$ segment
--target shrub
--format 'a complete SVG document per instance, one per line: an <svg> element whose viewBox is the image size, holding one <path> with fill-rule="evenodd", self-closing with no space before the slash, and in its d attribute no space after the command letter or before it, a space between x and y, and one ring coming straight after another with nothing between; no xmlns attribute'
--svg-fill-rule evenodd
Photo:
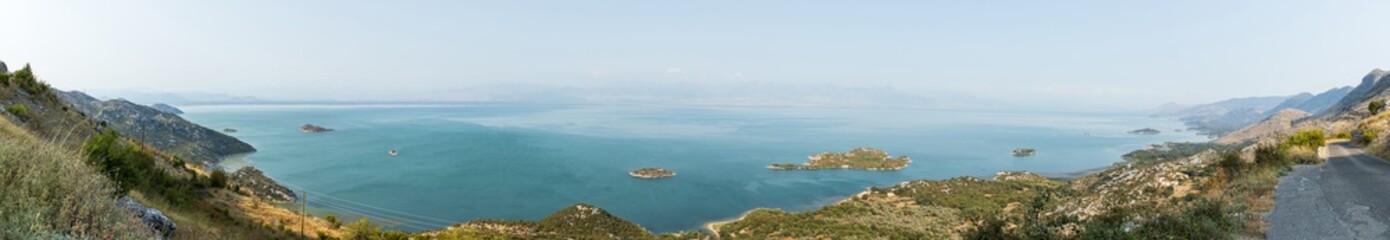
<svg viewBox="0 0 1390 240"><path fill-rule="evenodd" d="M379 239L388 240L410 240L410 235L404 231L398 230L389 230L382 233Z"/></svg>
<svg viewBox="0 0 1390 240"><path fill-rule="evenodd" d="M333 215L328 215L325 217L325 221L327 221L332 229L337 229L341 227L342 223Z"/></svg>
<svg viewBox="0 0 1390 240"><path fill-rule="evenodd" d="M21 103L17 104L12 104L5 107L5 110L14 115L21 118L27 118L29 117L28 113L27 106Z"/></svg>
<svg viewBox="0 0 1390 240"><path fill-rule="evenodd" d="M16 71L10 76L10 80L18 85L23 90L31 94L37 94L45 92L49 89L49 85L40 81L33 75L31 67L27 64L24 67Z"/></svg>
<svg viewBox="0 0 1390 240"><path fill-rule="evenodd" d="M1312 129L1310 130L1303 130L1289 137L1289 138L1285 143L1292 146L1298 146L1305 147L1309 149L1316 149L1324 145L1326 139L1322 130L1316 129Z"/></svg>
<svg viewBox="0 0 1390 240"><path fill-rule="evenodd" d="M345 226L343 239L350 240L368 240L378 238L381 233L381 231L379 227L373 224L366 218L363 218Z"/></svg>
<svg viewBox="0 0 1390 240"><path fill-rule="evenodd" d="M1374 141L1377 137L1378 133L1377 131L1369 130L1362 130L1361 138L1357 139L1356 138L1356 142L1363 145L1367 145Z"/></svg>
<svg viewBox="0 0 1390 240"><path fill-rule="evenodd" d="M227 188L228 177L227 173L223 170L219 168L214 170L210 175L209 180L209 186L216 188Z"/></svg>
<svg viewBox="0 0 1390 240"><path fill-rule="evenodd" d="M1374 116L1374 114L1378 114L1382 111L1383 111L1385 107L1385 102L1381 99L1377 99L1372 101L1368 104L1368 109Z"/></svg>
<svg viewBox="0 0 1390 240"><path fill-rule="evenodd" d="M1351 139L1351 134L1348 132L1339 132L1334 135L1335 140L1336 139Z"/></svg>

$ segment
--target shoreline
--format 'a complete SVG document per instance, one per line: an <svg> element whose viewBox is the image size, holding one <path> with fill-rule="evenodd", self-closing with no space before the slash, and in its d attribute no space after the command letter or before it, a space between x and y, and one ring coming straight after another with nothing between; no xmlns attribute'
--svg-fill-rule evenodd
<svg viewBox="0 0 1390 240"><path fill-rule="evenodd" d="M744 212L738 215L734 218L708 222L703 225L705 230L713 236L717 238L719 234L717 229L722 226L726 224L735 222L743 220L747 215L753 212L765 208L755 208Z"/></svg>

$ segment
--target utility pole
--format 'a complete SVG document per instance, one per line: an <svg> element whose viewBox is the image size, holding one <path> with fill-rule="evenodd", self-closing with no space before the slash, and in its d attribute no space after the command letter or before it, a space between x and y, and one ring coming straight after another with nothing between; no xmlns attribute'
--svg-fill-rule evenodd
<svg viewBox="0 0 1390 240"><path fill-rule="evenodd" d="M305 191L302 187L300 192L305 193L303 199L300 201L302 201L301 216L301 232L305 237L309 236L305 230L307 210L307 203L308 195L306 191Z"/></svg>

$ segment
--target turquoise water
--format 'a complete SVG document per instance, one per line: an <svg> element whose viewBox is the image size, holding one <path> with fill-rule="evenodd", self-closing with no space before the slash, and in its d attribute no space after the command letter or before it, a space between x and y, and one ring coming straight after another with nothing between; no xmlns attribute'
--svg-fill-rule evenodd
<svg viewBox="0 0 1390 240"><path fill-rule="evenodd" d="M942 179L957 176L992 176L995 172L1023 170L1055 175L1092 169L1120 161L1120 154L1162 141L1205 140L1190 133L1173 133L1182 123L1135 114L1105 113L1006 112L880 109L510 105L421 106L201 106L185 107L185 118L213 129L236 128L234 135L261 151L225 165L252 164L286 185L312 192L308 206L349 219L369 213L393 228L415 230L440 227L450 222L484 219L536 220L579 201L593 204L657 232L698 229L707 222L733 218L749 209L768 207L799 211L817 208L873 186L884 186L915 179ZM764 168L770 163L799 163L818 151L845 151L858 146L870 146L913 158L912 166L897 172L832 171L771 171ZM643 167L662 167L677 171L678 177L656 180L631 178L626 171ZM303 134L296 129L309 122L338 130L319 134ZM1018 146L1039 149L1036 157L1014 158L1009 152ZM1165 131L1158 135L1130 135L1126 131L1148 126ZM398 158L387 155L390 148L400 151Z"/></svg>

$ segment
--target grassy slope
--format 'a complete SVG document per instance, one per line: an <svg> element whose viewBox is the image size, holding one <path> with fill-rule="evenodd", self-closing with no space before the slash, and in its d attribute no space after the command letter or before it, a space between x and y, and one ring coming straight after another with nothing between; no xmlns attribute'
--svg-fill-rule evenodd
<svg viewBox="0 0 1390 240"><path fill-rule="evenodd" d="M208 174L141 143L124 138L112 142L115 150L130 151L110 159L97 161L91 159L90 152L79 151L97 135L100 124L70 108L26 67L11 73L0 73L0 102L7 108L0 115L0 191L0 238L15 236L22 238L52 238L56 236L70 236L105 239L135 239L148 238L147 230L123 210L115 208L115 198L125 192L140 203L160 210L180 227L173 234L173 239L289 239L316 235L319 230L336 237L339 231L327 227L328 223L318 218L304 218L287 210L231 190L238 187L220 188L208 187ZM122 162L126 166L138 166L138 169L98 166L94 162ZM308 219L306 233L297 233L300 219ZM116 176L122 176L121 185L111 179ZM121 174L102 174L119 170Z"/></svg>
<svg viewBox="0 0 1390 240"><path fill-rule="evenodd" d="M115 205L114 184L83 161L76 152L41 140L7 119L0 118L0 200L0 235L21 238L52 238L59 236L112 239L149 238L149 233L131 214Z"/></svg>

